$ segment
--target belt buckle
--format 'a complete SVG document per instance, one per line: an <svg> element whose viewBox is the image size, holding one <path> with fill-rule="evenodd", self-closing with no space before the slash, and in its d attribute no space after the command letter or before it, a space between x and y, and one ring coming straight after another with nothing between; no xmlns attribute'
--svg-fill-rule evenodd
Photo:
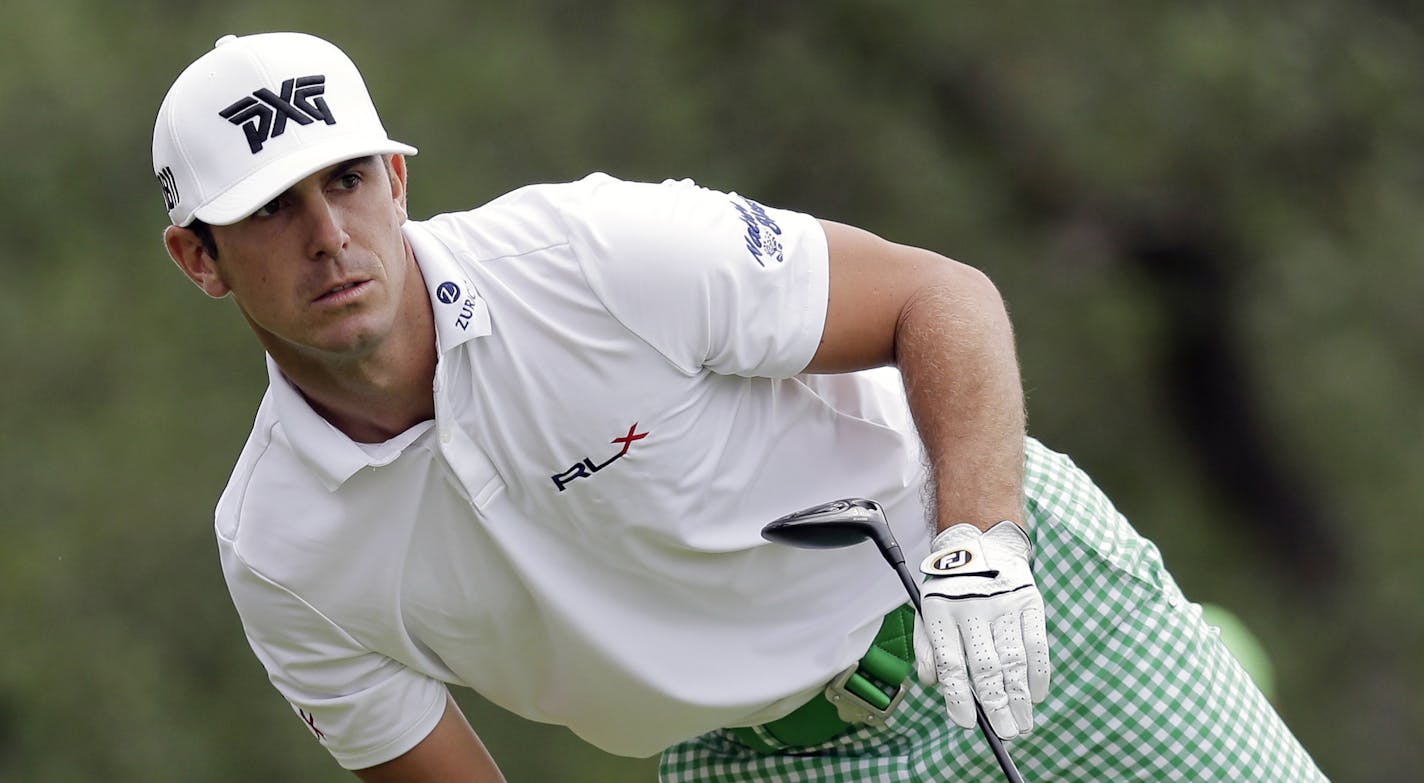
<svg viewBox="0 0 1424 783"><path fill-rule="evenodd" d="M824 692L825 698L835 707L839 718L849 724L868 724L881 725L903 700L909 689L902 682L898 687L893 697L885 696L890 700L886 706L880 707L871 703L853 689L852 678L858 675L859 663L857 662L842 672L828 684ZM862 687L869 687L885 695L861 675Z"/></svg>

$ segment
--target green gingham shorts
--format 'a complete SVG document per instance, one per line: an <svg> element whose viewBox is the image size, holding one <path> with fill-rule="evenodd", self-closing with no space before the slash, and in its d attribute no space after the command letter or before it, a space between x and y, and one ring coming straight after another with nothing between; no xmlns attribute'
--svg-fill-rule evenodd
<svg viewBox="0 0 1424 783"><path fill-rule="evenodd" d="M1036 545L1035 575L1045 599L1053 674L1050 694L1034 711L1035 728L1025 737L1004 743L1026 781L1064 783L1075 781L1214 781L1284 783L1327 780L1202 616L1200 607L1187 601L1164 567L1157 547L1136 533L1092 482L1067 459L1029 440L1026 467L1028 526ZM981 735L950 723L941 696L911 678L909 694L883 728L861 726L821 745L766 756L754 752L725 731L715 731L669 748L662 756L659 779L665 783L744 783L848 781L988 783L1005 779Z"/></svg>

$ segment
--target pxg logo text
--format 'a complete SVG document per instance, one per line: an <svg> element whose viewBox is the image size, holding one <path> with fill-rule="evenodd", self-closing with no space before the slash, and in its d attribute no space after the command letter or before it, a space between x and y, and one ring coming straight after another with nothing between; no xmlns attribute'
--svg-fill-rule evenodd
<svg viewBox="0 0 1424 783"><path fill-rule="evenodd" d="M337 123L324 98L325 75L311 75L288 79L282 82L280 95L264 87L240 99L218 113L231 123L242 127L252 154L260 152L267 140L283 135L288 119L305 126L319 119L329 126Z"/></svg>

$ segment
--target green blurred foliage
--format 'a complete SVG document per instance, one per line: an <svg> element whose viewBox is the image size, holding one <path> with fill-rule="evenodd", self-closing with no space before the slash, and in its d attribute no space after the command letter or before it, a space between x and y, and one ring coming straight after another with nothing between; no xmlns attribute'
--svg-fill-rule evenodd
<svg viewBox="0 0 1424 783"><path fill-rule="evenodd" d="M7 151L0 207L0 358L12 379L0 385L0 639L0 781L348 780L291 716L248 651L218 573L210 516L265 384L260 354L231 305L204 300L167 261L159 240L165 221L148 154L154 112L176 73L224 33L298 28L336 40L362 67L392 135L422 148L411 164L415 216L472 207L525 182L574 179L596 169L627 178L687 177L935 249L982 267L1000 284L1016 319L1034 434L1077 457L1160 548L1190 596L1230 607L1256 633L1276 668L1276 704L1324 769L1336 780L1401 780L1423 768L1424 668L1424 535L1413 510L1424 504L1424 420L1419 409L1424 333L1421 197L1424 193L1424 12L1406 4L1320 1L1076 3L772 2L367 2L10 0L0 12L0 148ZM1169 347L1184 331L1217 329L1238 361L1217 365L1283 482L1284 498L1317 515L1314 527L1262 529L1274 505L1246 500L1231 485L1255 469L1203 458L1203 442L1246 443L1231 417L1184 419L1175 400L1210 379L1184 377ZM459 697L512 780L653 780L652 761L609 758L558 729L523 722L467 694ZM1202 263L1163 267L1150 248L1176 248Z"/></svg>

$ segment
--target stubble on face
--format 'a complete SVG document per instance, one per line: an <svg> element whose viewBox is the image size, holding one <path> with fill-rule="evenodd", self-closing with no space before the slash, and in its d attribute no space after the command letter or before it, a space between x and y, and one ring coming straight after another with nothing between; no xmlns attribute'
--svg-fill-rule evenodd
<svg viewBox="0 0 1424 783"><path fill-rule="evenodd" d="M229 227L218 227L223 260L217 265L238 306L266 349L281 363L310 362L341 364L363 361L379 351L397 324L413 259L399 229L405 218L403 181L383 158L374 157L338 164L302 180L250 218Z"/></svg>

